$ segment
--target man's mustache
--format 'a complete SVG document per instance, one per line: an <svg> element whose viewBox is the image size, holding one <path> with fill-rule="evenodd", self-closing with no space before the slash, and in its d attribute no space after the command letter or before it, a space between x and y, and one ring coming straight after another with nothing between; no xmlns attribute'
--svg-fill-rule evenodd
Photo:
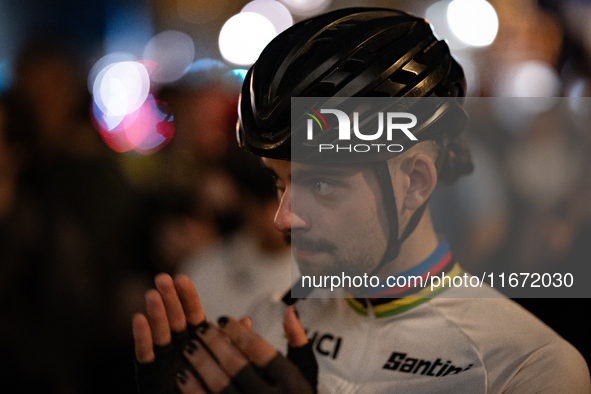
<svg viewBox="0 0 591 394"><path fill-rule="evenodd" d="M331 253L337 250L336 246L332 243L324 239L319 239L313 240L300 235L294 235L290 232L286 232L284 235L284 239L287 245L291 245L295 248L308 251L319 252L326 252Z"/></svg>

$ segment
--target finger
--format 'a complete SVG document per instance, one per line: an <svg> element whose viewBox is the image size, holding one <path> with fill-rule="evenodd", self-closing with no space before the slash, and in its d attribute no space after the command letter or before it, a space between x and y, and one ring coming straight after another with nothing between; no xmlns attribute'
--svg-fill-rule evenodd
<svg viewBox="0 0 591 394"><path fill-rule="evenodd" d="M220 330L211 324L203 324L198 327L197 332L200 339L203 343L211 352L218 362L221 367L228 375L232 377L236 376L241 369L248 365L248 361L242 354Z"/></svg>
<svg viewBox="0 0 591 394"><path fill-rule="evenodd" d="M241 324L245 326L248 330L252 330L253 326L253 323L251 318L247 316L243 316L239 321Z"/></svg>
<svg viewBox="0 0 591 394"><path fill-rule="evenodd" d="M277 352L275 348L259 336L239 322L229 317L222 317L217 321L221 331L228 336L241 353L258 367L263 367L276 356Z"/></svg>
<svg viewBox="0 0 591 394"><path fill-rule="evenodd" d="M211 392L218 393L230 384L230 379L228 375L218 364L215 360L204 347L205 346L194 340L184 349L184 354L186 358L197 372Z"/></svg>
<svg viewBox="0 0 591 394"><path fill-rule="evenodd" d="M207 394L206 390L203 387L191 372L186 370L177 374L177 383L180 389L181 393L186 394Z"/></svg>
<svg viewBox="0 0 591 394"><path fill-rule="evenodd" d="M198 294L191 280L186 275L177 275L174 280L174 284L183 306L187 322L192 325L197 325L206 319Z"/></svg>
<svg viewBox="0 0 591 394"><path fill-rule="evenodd" d="M162 346L169 344L171 341L171 334L165 308L161 295L157 290L152 289L147 291L145 296L146 300L146 306L147 316L152 334L153 342L155 345Z"/></svg>
<svg viewBox="0 0 591 394"><path fill-rule="evenodd" d="M154 361L155 357L153 349L152 335L147 318L142 314L137 314L133 316L132 326L135 348L135 353L137 361L142 364Z"/></svg>
<svg viewBox="0 0 591 394"><path fill-rule="evenodd" d="M305 331L296 315L295 310L293 305L289 305L286 309L283 322L284 328L288 341L289 346L294 347L300 347L306 344L308 341Z"/></svg>
<svg viewBox="0 0 591 394"><path fill-rule="evenodd" d="M177 332L183 331L186 327L186 320L184 311L173 281L169 274L163 273L156 275L155 284L157 289L160 293L164 303L169 324L172 331Z"/></svg>

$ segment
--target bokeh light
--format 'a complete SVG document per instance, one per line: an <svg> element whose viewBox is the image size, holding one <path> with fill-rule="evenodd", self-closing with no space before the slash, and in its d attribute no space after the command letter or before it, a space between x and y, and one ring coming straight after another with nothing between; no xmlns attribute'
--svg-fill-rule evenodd
<svg viewBox="0 0 591 394"><path fill-rule="evenodd" d="M224 63L218 60L210 58L203 58L195 61L189 66L185 75L178 83L185 88L196 88L199 86L210 83L215 83L223 80L225 75L230 72L230 68Z"/></svg>
<svg viewBox="0 0 591 394"><path fill-rule="evenodd" d="M240 77L242 81L244 80L246 75L248 71L249 70L243 69L234 69L231 71L233 74L234 75Z"/></svg>
<svg viewBox="0 0 591 394"><path fill-rule="evenodd" d="M218 60L210 58L203 58L197 60L190 65L187 72L196 73L201 73L224 72L228 70L228 67L222 62Z"/></svg>
<svg viewBox="0 0 591 394"><path fill-rule="evenodd" d="M5 90L9 88L12 82L12 70L11 65L10 65L8 60L1 60L0 63L0 93L4 92Z"/></svg>
<svg viewBox="0 0 591 394"><path fill-rule="evenodd" d="M112 149L118 152L125 152L134 150L142 154L150 154L164 147L171 140L174 130L171 117L162 109L165 104L157 102L150 93L150 82L149 71L154 72L158 66L153 60L131 61L132 60L116 61L130 58L129 54L114 54L105 57L98 61L93 68L89 81L93 80L93 101L91 113L94 125L107 145Z"/></svg>
<svg viewBox="0 0 591 394"><path fill-rule="evenodd" d="M182 77L189 65L193 62L195 54L195 46L191 37L184 33L170 30L162 32L153 37L148 43L145 48L143 58L156 63L156 67L150 74L150 78L153 82L162 83L170 83Z"/></svg>
<svg viewBox="0 0 591 394"><path fill-rule="evenodd" d="M523 62L515 68L511 86L512 90L512 95L518 97L554 97L559 95L560 91L560 79L557 72L547 63L536 61Z"/></svg>
<svg viewBox="0 0 591 394"><path fill-rule="evenodd" d="M101 132L111 133L115 133L117 131L114 131L121 122L126 115L111 115L101 111L96 102L97 101L93 101L93 106L92 113L94 122L98 123L101 128Z"/></svg>
<svg viewBox="0 0 591 394"><path fill-rule="evenodd" d="M145 66L139 62L129 61L124 61L111 64L105 67L97 76L94 82L93 91L94 100L101 111L111 116L125 115L135 111L143 104L147 97L149 92L150 86L149 74Z"/></svg>
<svg viewBox="0 0 591 394"><path fill-rule="evenodd" d="M497 14L491 4L484 0L453 0L448 6L447 13L447 17L449 25L453 33L462 41L471 46L483 46L490 45L494 40L498 32L499 22Z"/></svg>
<svg viewBox="0 0 591 394"><path fill-rule="evenodd" d="M500 69L500 76L498 82L496 83L495 96L506 97L546 97L551 98L559 95L561 87L560 79L558 74L552 66L544 62L538 61L528 61L510 65Z"/></svg>
<svg viewBox="0 0 591 394"><path fill-rule="evenodd" d="M112 149L118 152L125 152L133 150L144 155L153 153L163 148L170 140L175 132L171 117L163 109L164 103L156 101L151 93L137 110L122 116L111 116L103 113L95 102L92 109L92 120L96 128L107 145Z"/></svg>
<svg viewBox="0 0 591 394"><path fill-rule="evenodd" d="M227 88L234 88L238 93L242 87L247 70L243 69L234 69L228 71L222 76L221 81Z"/></svg>
<svg viewBox="0 0 591 394"><path fill-rule="evenodd" d="M447 16L448 8L452 0L445 0L443 1L439 1L429 6L425 12L425 17L430 24L436 36L440 39L444 39L452 50L464 49L470 46L457 37L456 36L451 29L449 23Z"/></svg>
<svg viewBox="0 0 591 394"><path fill-rule="evenodd" d="M587 140L591 137L589 134L589 124L591 124L591 85L589 80L585 78L579 78L574 81L567 91L568 97L568 107L571 118L580 134Z"/></svg>
<svg viewBox="0 0 591 394"><path fill-rule="evenodd" d="M569 88L567 92L569 108L571 109L571 111L578 115L589 114L591 115L590 107L589 104L591 100L589 97L589 81L583 78L578 78Z"/></svg>
<svg viewBox="0 0 591 394"><path fill-rule="evenodd" d="M93 94L94 84L96 79L100 72L107 67L107 66L117 62L134 61L136 60L135 56L130 53L126 52L113 52L104 56L97 61L95 63L89 72L87 80L89 93Z"/></svg>
<svg viewBox="0 0 591 394"><path fill-rule="evenodd" d="M124 119L125 125L125 135L134 147L136 151L149 151L162 145L172 135L169 135L169 128L171 125L167 121L167 115L160 110L152 95L144 103L138 110L138 116L130 120Z"/></svg>
<svg viewBox="0 0 591 394"><path fill-rule="evenodd" d="M527 129L526 125L532 121L535 116L551 109L559 102L559 95L561 86L558 74L551 66L546 63L538 61L526 61L499 69L499 76L495 84L494 96L508 98L529 98L527 99L510 99L496 100L494 108L498 119L508 131L521 132Z"/></svg>
<svg viewBox="0 0 591 394"><path fill-rule="evenodd" d="M276 35L276 30L272 23L266 18L260 14L249 12L243 12L232 17L223 25L219 37L219 48L222 55L226 60L239 65L250 65L254 63L264 48Z"/></svg>
<svg viewBox="0 0 591 394"><path fill-rule="evenodd" d="M281 0L282 2L288 9L292 14L304 17L311 16L315 14L319 13L328 7L332 0Z"/></svg>
<svg viewBox="0 0 591 394"><path fill-rule="evenodd" d="M268 19L274 25L277 35L293 24L293 19L288 9L282 4L274 0L254 0L244 6L241 12L251 12L259 14Z"/></svg>

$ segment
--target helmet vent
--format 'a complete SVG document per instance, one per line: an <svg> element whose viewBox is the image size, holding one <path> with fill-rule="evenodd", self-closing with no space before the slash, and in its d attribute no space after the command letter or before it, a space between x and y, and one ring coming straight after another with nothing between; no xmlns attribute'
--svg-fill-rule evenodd
<svg viewBox="0 0 591 394"><path fill-rule="evenodd" d="M346 72L357 72L362 70L365 62L361 60L357 59L354 59L350 58L342 65L339 68Z"/></svg>
<svg viewBox="0 0 591 394"><path fill-rule="evenodd" d="M415 72L408 71L403 69L401 69L394 73L390 76L390 80L393 82L405 85L410 84L417 75Z"/></svg>

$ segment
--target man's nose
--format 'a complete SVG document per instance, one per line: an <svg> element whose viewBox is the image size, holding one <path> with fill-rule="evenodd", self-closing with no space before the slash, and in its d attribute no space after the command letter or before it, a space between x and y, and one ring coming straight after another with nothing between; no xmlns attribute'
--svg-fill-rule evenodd
<svg viewBox="0 0 591 394"><path fill-rule="evenodd" d="M279 202L279 206L274 219L274 224L277 229L283 232L291 231L292 229L303 228L305 227L305 221L298 215L292 212L291 196L291 192L290 188L287 188L281 197Z"/></svg>

